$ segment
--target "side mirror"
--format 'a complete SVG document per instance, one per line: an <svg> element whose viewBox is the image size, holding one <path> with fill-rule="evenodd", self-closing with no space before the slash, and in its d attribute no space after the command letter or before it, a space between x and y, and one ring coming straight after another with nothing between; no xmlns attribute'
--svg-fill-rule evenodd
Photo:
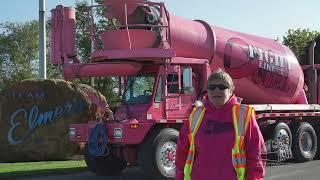
<svg viewBox="0 0 320 180"><path fill-rule="evenodd" d="M190 95L194 92L194 88L192 84L192 68L190 67L185 67L183 70L183 88L184 94L189 95Z"/></svg>

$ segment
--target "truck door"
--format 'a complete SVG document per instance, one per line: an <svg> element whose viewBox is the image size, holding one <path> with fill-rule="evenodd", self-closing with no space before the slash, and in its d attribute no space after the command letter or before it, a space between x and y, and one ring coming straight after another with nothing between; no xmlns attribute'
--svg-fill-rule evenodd
<svg viewBox="0 0 320 180"><path fill-rule="evenodd" d="M169 70L166 76L166 87L167 91L166 102L166 111L168 119L177 119L179 118L184 119L188 117L193 104L196 97L196 92L195 92L191 95L184 94L183 89L183 82L182 84L183 79L182 70L183 66L172 66L174 67L170 70Z"/></svg>

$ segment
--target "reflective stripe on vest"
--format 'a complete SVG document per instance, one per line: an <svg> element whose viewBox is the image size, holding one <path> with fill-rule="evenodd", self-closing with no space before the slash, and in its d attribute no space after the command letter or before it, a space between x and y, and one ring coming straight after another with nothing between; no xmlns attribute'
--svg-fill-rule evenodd
<svg viewBox="0 0 320 180"><path fill-rule="evenodd" d="M253 114L253 108L250 107L246 105L234 105L232 109L233 119L233 123L235 134L235 141L232 150L232 162L237 175L237 179L240 180L245 180L246 164L246 159L244 143L244 137L248 128L249 122L250 122L251 114Z"/></svg>
<svg viewBox="0 0 320 180"><path fill-rule="evenodd" d="M188 135L189 142L190 144L188 153L185 166L184 167L184 180L191 180L190 176L192 169L192 165L193 165L195 149L194 138L201 123L206 109L202 106L200 106L195 108L194 108L190 115L189 120L189 128L190 132Z"/></svg>

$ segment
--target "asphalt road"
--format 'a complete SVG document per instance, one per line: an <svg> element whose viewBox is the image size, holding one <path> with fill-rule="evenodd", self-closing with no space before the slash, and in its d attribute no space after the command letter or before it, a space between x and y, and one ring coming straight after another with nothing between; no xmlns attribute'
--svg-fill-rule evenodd
<svg viewBox="0 0 320 180"><path fill-rule="evenodd" d="M318 161L314 161L306 163L296 163L298 164L288 163L283 165L277 166L268 167L266 176L265 180L319 180L320 178L320 160L316 160Z"/></svg>
<svg viewBox="0 0 320 180"><path fill-rule="evenodd" d="M314 161L306 163L300 163L296 164L290 163L277 164L273 166L267 168L267 172L266 175L265 180L320 180L320 160L316 160L318 161ZM90 172L86 172L74 174L66 175L55 176L19 179L20 180L78 180L108 180L147 180L147 179L139 168L128 168L123 172L121 176L113 177L105 177L97 176Z"/></svg>

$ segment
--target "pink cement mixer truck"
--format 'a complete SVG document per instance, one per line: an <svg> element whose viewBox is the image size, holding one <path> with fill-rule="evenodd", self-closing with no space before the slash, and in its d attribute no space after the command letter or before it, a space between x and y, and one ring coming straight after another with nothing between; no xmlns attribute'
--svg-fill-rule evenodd
<svg viewBox="0 0 320 180"><path fill-rule="evenodd" d="M83 124L71 124L69 128L69 141L85 144L85 159L89 169L99 175L113 175L121 172L128 164L141 166L152 179L172 179L175 175L175 154L179 130L188 117L193 106L201 100L206 91L206 81L209 74L219 68L229 73L232 77L236 86L235 93L244 104L249 104L255 108L258 122L267 144L268 153L277 161L281 161L292 158L296 161L302 162L314 159L318 155L317 144L319 133L320 105L319 87L317 69L320 65L315 63L313 52L316 42L310 45L310 59L302 60L305 64L301 66L295 56L289 48L274 40L234 31L211 25L201 20L188 20L174 15L167 10L164 3L152 2L145 0L107 0L98 6L107 9L105 16L118 21L118 25L98 33L93 29L94 19L89 13L88 23L91 39L95 48L92 52L90 62L84 64L77 57L75 42L75 9L58 5L52 12L51 35L51 64L62 66L66 80L83 77L121 77L125 87L120 87L122 99L122 103L114 113L114 119L101 123L91 121Z"/></svg>

